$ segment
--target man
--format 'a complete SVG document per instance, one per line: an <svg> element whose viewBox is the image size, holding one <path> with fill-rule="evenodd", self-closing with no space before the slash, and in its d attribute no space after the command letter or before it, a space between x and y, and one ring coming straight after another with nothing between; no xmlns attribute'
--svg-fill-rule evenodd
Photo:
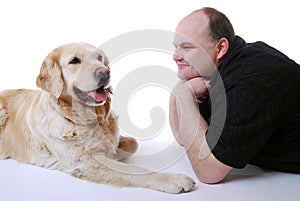
<svg viewBox="0 0 300 201"><path fill-rule="evenodd" d="M175 50L173 58L178 67L178 75L181 80L174 89L170 98L170 124L177 142L186 148L188 157L199 180L205 183L219 183L234 168L242 168L249 164L279 171L300 173L300 66L283 54L275 49L262 42L247 43L240 37L235 35L233 27L227 17L222 13L212 8L203 8L193 12L179 22L174 39Z"/></svg>

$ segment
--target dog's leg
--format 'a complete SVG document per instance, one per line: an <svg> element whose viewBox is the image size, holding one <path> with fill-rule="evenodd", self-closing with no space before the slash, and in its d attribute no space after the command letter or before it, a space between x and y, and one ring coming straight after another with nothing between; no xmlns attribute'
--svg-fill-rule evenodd
<svg viewBox="0 0 300 201"><path fill-rule="evenodd" d="M93 182L107 184L124 187L141 187L175 194L190 191L195 184L193 180L185 175L179 174L160 173L147 170L143 168L127 164L122 163L101 155L96 157L98 159L90 158L87 162L83 162L85 165L85 167L82 166L72 170L71 175L79 178L89 180Z"/></svg>
<svg viewBox="0 0 300 201"><path fill-rule="evenodd" d="M126 137L120 136L119 143L117 150L117 160L122 160L127 158L136 152L137 148L138 148L138 144L136 140L135 139L130 137Z"/></svg>

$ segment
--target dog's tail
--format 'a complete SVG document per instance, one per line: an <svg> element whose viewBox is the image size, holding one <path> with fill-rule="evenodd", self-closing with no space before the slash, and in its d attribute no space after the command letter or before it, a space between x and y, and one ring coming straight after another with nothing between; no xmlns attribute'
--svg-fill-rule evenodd
<svg viewBox="0 0 300 201"><path fill-rule="evenodd" d="M0 134L2 133L5 127L6 122L8 118L8 114L6 110L3 106L2 102L0 100Z"/></svg>

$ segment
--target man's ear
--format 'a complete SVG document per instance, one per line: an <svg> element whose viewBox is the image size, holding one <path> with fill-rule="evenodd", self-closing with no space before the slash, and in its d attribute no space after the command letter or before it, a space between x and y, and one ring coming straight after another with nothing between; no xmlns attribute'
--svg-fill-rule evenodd
<svg viewBox="0 0 300 201"><path fill-rule="evenodd" d="M36 84L37 86L53 95L57 98L59 98L63 90L64 80L63 82L62 71L58 61L58 58L54 53L55 50L47 56L44 60L41 67L40 72L36 80Z"/></svg>
<svg viewBox="0 0 300 201"><path fill-rule="evenodd" d="M217 58L219 62L223 57L224 57L227 52L229 48L229 41L225 38L224 37L220 39L217 44Z"/></svg>

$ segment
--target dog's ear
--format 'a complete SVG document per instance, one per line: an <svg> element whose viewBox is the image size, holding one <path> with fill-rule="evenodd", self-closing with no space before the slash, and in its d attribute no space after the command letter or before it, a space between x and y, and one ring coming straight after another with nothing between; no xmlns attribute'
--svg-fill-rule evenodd
<svg viewBox="0 0 300 201"><path fill-rule="evenodd" d="M42 89L50 93L56 97L57 99L60 96L63 90L63 85L64 85L61 68L59 64L59 57L57 53L58 50L55 50L47 56L44 60L41 67L40 72L36 80L36 85Z"/></svg>

